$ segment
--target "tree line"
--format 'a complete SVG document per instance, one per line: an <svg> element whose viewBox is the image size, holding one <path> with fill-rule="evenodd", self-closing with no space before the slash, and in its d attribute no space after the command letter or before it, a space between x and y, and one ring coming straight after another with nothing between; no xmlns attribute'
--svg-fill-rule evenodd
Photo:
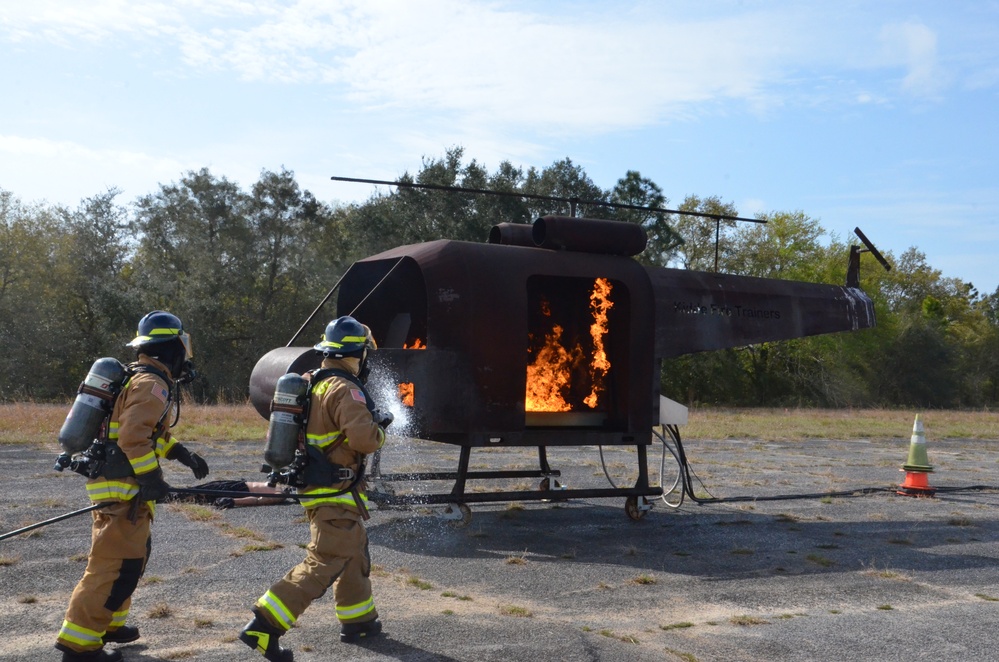
<svg viewBox="0 0 999 662"><path fill-rule="evenodd" d="M62 400L72 395L92 362L101 355L130 359L124 345L134 336L137 320L149 310L164 309L179 315L194 338L196 364L203 378L192 384L192 396L202 402L245 400L251 367L268 350L285 344L352 262L396 246L442 238L483 242L492 226L502 222L529 223L541 215L571 215L570 203L529 197L479 195L404 187L373 195L363 203L325 203L297 184L293 171L263 171L249 190L204 168L128 203L115 188L81 201L77 207L25 202L0 188L0 400ZM861 285L875 302L878 328L685 356L666 361L662 367L663 394L691 405L867 407L994 407L999 401L999 291L982 295L969 283L942 275L914 246L898 256L884 252L894 268L887 273L865 255ZM568 157L542 169L516 167L506 161L491 173L456 146L439 158L425 159L419 172L400 181L591 201L577 215L638 223L648 232L648 247L637 259L645 265L714 271L750 276L842 284L846 276L848 240L829 232L802 211L760 213L766 224L721 222L716 239L715 223L683 212L739 215L733 205L714 197L687 196L672 213L659 185L631 170L608 191L599 187ZM312 342L335 312L332 302L296 343ZM624 209L607 203L627 204L648 209Z"/></svg>

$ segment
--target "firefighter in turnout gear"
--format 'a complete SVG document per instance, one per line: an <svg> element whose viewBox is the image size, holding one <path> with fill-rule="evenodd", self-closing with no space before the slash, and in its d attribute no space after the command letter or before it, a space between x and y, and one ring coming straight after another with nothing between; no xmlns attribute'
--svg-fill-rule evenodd
<svg viewBox="0 0 999 662"><path fill-rule="evenodd" d="M306 558L261 596L252 609L254 616L239 635L239 639L272 662L292 662L294 653L280 646L277 640L293 626L305 609L332 586L342 642L354 642L382 631L372 594L367 535L362 521L367 518L362 477L364 456L380 449L385 439L384 429L392 420L391 414L377 411L362 382L369 351L377 348L368 328L346 315L328 323L322 340L313 349L324 356L319 370L312 374L305 442L308 460L303 488L298 491L311 527Z"/></svg>
<svg viewBox="0 0 999 662"><path fill-rule="evenodd" d="M123 659L120 651L104 649L106 643L127 643L140 638L138 628L125 624L133 593L148 561L151 545L150 529L156 501L166 496L170 488L164 480L159 461L163 458L176 460L190 468L198 480L210 473L207 463L198 454L190 452L166 430L174 394L174 384L192 377L190 338L178 317L163 311L150 312L139 321L137 336L127 345L135 349L137 361L128 367L129 377L115 401L109 418L95 442L104 444L104 462L85 485L90 500L107 505L93 512L92 543L84 575L74 590L56 644L64 662L88 661L111 662Z"/></svg>

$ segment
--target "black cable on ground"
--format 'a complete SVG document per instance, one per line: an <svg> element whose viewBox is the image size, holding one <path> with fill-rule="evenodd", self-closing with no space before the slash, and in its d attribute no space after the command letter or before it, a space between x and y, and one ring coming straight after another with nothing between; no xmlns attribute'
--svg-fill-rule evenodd
<svg viewBox="0 0 999 662"><path fill-rule="evenodd" d="M682 481L681 503L684 496L699 504L709 504L743 502L791 500L831 497L848 497L879 493L897 493L897 487L864 487L847 490L816 493L778 495L767 496L698 497L694 493L692 476L696 478L701 487L710 494L703 482L690 467L682 443L677 425L663 425L662 428L668 433L676 448L675 452L668 447L665 437L658 435L663 445L673 453L678 463ZM999 486L979 485L958 487L934 487L936 493L954 493L972 491L999 491ZM679 507L679 503L673 507Z"/></svg>

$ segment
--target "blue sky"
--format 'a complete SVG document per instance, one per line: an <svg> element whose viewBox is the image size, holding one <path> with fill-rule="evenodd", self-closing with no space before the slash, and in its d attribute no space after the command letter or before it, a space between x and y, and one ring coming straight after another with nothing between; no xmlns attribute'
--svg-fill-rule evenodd
<svg viewBox="0 0 999 662"><path fill-rule="evenodd" d="M263 170L291 169L302 186L327 202L367 199L373 187L329 181L331 175L391 180L456 146L492 171L503 161L540 169L568 156L605 190L632 169L660 185L674 207L688 195L718 196L747 217L761 211L802 211L845 240L858 225L880 249L898 254L915 245L946 276L973 282L983 294L997 291L999 272L999 3L990 0L831 2L740 0L697 1L259 0L34 0L0 3L0 186L27 203L45 201L74 207L84 198L117 186L126 203L203 166L248 188Z"/></svg>

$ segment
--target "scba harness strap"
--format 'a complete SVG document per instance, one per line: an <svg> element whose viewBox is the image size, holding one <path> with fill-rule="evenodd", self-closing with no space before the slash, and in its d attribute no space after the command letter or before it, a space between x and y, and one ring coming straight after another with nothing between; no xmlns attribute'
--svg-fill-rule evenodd
<svg viewBox="0 0 999 662"><path fill-rule="evenodd" d="M307 484L330 487L345 480L351 481L347 487L322 497L328 498L349 492L363 520L367 520L370 516L365 505L363 495L359 492L365 469L363 457L359 462L356 472L351 468L332 463L327 459L326 455L345 441L342 436L327 449L321 449L306 442L306 457L307 461L302 474ZM310 372L309 402L316 385L334 376L341 377L357 387L365 397L365 404L370 414L374 412L374 403L362 381L352 374L343 370L332 368L326 368ZM311 499L318 498L322 495L310 494Z"/></svg>
<svg viewBox="0 0 999 662"><path fill-rule="evenodd" d="M308 444L306 449L307 461L302 477L305 485L331 486L344 481L354 480L356 473L352 468L329 462L321 449Z"/></svg>
<svg viewBox="0 0 999 662"><path fill-rule="evenodd" d="M333 376L337 376L347 380L358 387L364 395L366 406L369 412L374 412L375 406L373 401L364 384L358 377L347 371L335 368L325 368L312 371L310 371L311 378L310 395L317 384Z"/></svg>
<svg viewBox="0 0 999 662"><path fill-rule="evenodd" d="M330 462L325 455L344 442L342 438L325 451L311 444L306 444L306 450L307 462L302 477L306 485L330 486L348 480L355 480L363 470L363 459L357 472L351 468ZM344 370L333 368L326 368L311 371L309 395L310 399L316 385L334 376L343 378L359 388L364 395L366 406L370 412L374 412L374 404L363 383L354 375Z"/></svg>
<svg viewBox="0 0 999 662"><path fill-rule="evenodd" d="M133 468L127 457L118 445L117 440L110 439L107 428L110 421L111 412L109 410L101 440L95 441L95 446L103 441L103 468L95 475L110 479L131 477L135 476ZM169 386L172 382L165 372L153 366L142 364L131 364L125 368L127 376L117 394L124 390L133 376L142 373L149 373L161 378ZM164 410L154 428L150 439L154 442L164 433L164 422L170 410L170 406L173 398L173 390L169 388Z"/></svg>

